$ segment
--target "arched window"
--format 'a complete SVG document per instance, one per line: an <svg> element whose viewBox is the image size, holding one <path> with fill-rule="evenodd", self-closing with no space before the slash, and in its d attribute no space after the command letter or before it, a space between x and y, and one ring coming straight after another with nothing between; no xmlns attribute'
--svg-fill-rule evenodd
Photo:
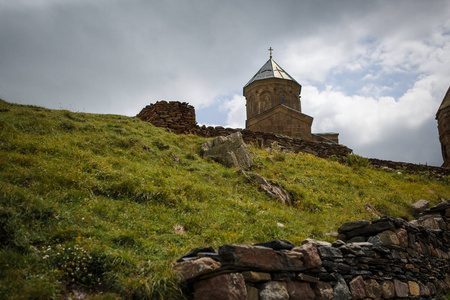
<svg viewBox="0 0 450 300"><path fill-rule="evenodd" d="M285 97L283 94L281 98L282 101L281 101L284 106L285 103Z"/></svg>

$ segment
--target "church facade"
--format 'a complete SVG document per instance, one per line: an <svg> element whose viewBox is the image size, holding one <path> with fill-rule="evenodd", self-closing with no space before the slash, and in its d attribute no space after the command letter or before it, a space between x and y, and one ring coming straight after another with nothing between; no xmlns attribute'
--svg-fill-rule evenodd
<svg viewBox="0 0 450 300"><path fill-rule="evenodd" d="M311 129L313 117L302 113L300 97L302 86L272 59L272 54L270 58L250 80L243 88L243 93L246 100L246 112L247 116L246 125L246 129L256 131L280 134L295 138L300 138L306 140L317 140L338 143L338 133L311 134Z"/></svg>
<svg viewBox="0 0 450 300"><path fill-rule="evenodd" d="M444 162L442 167L450 167L450 86L436 114L436 118L438 125L439 138L441 145L441 149L442 155Z"/></svg>

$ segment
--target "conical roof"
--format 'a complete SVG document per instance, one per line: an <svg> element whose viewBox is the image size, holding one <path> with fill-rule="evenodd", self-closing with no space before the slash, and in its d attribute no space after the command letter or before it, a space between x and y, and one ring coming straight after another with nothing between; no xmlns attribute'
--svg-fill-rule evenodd
<svg viewBox="0 0 450 300"><path fill-rule="evenodd" d="M300 85L296 80L285 71L271 58L260 68L260 69L250 80L244 87L248 86L249 85L255 81L260 80L272 78L278 78L282 79L291 80L295 82Z"/></svg>

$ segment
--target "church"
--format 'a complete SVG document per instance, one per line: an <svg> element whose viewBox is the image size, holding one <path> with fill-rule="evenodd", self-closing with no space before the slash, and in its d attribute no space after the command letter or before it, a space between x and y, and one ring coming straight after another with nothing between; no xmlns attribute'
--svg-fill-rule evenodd
<svg viewBox="0 0 450 300"><path fill-rule="evenodd" d="M300 97L302 86L272 59L272 48L270 48L270 58L249 81L243 88L243 93L246 100L246 129L253 131L274 133L296 138L326 142L338 143L338 133L324 133L312 134L311 129L313 117L302 113Z"/></svg>

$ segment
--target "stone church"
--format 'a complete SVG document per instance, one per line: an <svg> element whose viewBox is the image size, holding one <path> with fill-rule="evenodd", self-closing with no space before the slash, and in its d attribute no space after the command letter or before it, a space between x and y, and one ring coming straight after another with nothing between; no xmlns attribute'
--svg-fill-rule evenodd
<svg viewBox="0 0 450 300"><path fill-rule="evenodd" d="M444 162L442 167L450 167L450 86L437 112L436 117L438 124L439 139L441 144L441 149L442 155Z"/></svg>
<svg viewBox="0 0 450 300"><path fill-rule="evenodd" d="M306 140L314 140L338 143L338 133L328 133L312 134L311 129L313 117L302 113L300 97L302 86L272 59L272 48L270 48L270 58L250 80L243 88L243 93L246 100L246 112L247 116L246 125L247 130L281 134L295 138L300 138Z"/></svg>

